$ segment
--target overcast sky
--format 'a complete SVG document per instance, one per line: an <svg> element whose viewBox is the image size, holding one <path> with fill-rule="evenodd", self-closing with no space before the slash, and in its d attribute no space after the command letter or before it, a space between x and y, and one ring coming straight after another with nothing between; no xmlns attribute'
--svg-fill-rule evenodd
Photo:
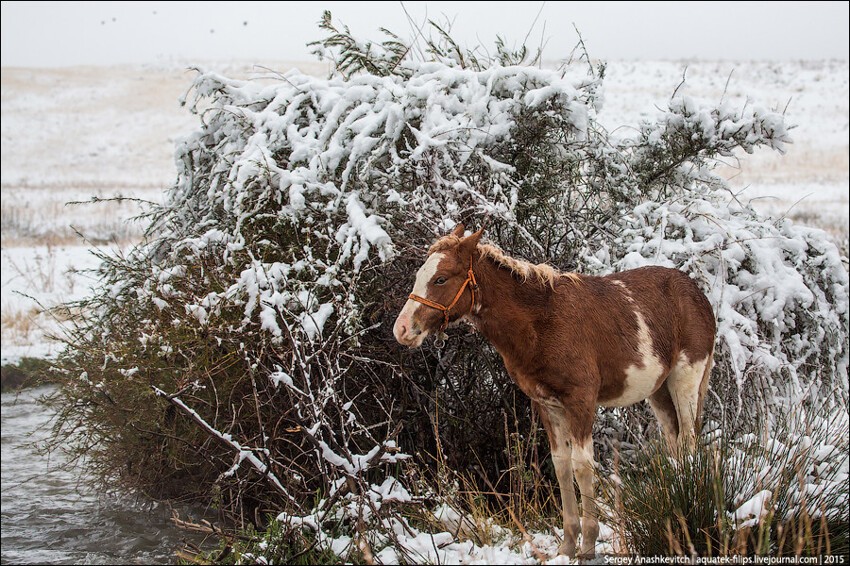
<svg viewBox="0 0 850 566"><path fill-rule="evenodd" d="M330 10L358 36L379 40L378 27L386 27L405 37L413 37L405 9L416 22L447 17L453 21L453 37L468 45L482 43L491 48L496 34L503 34L510 44L521 43L529 32L529 46L546 40L545 59L556 60L568 56L578 40L573 24L581 31L592 57L607 59L793 59L848 58L848 2L494 2L383 2L3 2L2 7L2 66L57 66L232 59L263 61L312 59L305 44L322 36L316 24L325 8Z"/></svg>

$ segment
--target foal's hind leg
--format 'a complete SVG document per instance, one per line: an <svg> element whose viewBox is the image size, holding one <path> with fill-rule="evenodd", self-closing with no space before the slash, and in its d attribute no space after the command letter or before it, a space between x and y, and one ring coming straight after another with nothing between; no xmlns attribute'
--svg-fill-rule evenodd
<svg viewBox="0 0 850 566"><path fill-rule="evenodd" d="M678 446L679 424L676 407L673 400L666 380L655 393L647 399L660 425L671 452L674 456L678 455Z"/></svg>
<svg viewBox="0 0 850 566"><path fill-rule="evenodd" d="M682 351L665 384L669 390L672 401L675 406L679 425L677 442L687 449L693 449L699 432L696 428L701 411L710 371L711 354L692 363Z"/></svg>

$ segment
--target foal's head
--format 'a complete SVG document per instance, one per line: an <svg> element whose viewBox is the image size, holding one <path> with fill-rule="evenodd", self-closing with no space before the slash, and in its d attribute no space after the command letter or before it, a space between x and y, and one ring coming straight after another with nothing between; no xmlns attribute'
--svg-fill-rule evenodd
<svg viewBox="0 0 850 566"><path fill-rule="evenodd" d="M460 319L472 310L475 281L471 271L474 251L482 235L482 230L464 238L464 226L460 223L450 235L440 239L431 248L427 259L417 273L412 293L395 321L393 332L398 342L412 348L419 347L427 336L445 329L446 325Z"/></svg>

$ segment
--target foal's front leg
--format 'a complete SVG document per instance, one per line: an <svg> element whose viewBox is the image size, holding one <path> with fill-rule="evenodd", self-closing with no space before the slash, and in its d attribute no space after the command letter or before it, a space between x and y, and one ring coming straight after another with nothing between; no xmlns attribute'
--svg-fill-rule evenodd
<svg viewBox="0 0 850 566"><path fill-rule="evenodd" d="M582 534L581 555L595 556L595 546L599 531L597 516L598 512L593 481L595 472L592 437L588 434L584 439L573 438L572 461L574 474L580 490L582 506L582 513L581 524Z"/></svg>
<svg viewBox="0 0 850 566"><path fill-rule="evenodd" d="M595 547L599 532L597 507L594 486L595 466L593 452L592 430L597 404L587 388L581 391L572 391L572 395L564 396L561 400L565 410L571 446L571 461L574 475L579 487L582 508L581 521L582 542L580 554L584 556L595 556Z"/></svg>
<svg viewBox="0 0 850 566"><path fill-rule="evenodd" d="M551 453L561 495L564 538L559 548L559 554L564 554L570 557L574 557L576 552L576 544L580 528L579 516L574 484L574 477L572 465L572 453L566 421L566 414L561 405L547 406L532 402L539 415L548 435Z"/></svg>

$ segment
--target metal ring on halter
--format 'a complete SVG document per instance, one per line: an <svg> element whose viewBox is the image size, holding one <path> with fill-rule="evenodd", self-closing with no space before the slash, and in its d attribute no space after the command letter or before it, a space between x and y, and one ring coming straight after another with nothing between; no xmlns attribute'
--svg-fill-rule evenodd
<svg viewBox="0 0 850 566"><path fill-rule="evenodd" d="M434 341L434 347L440 351L445 346L448 335L444 331L440 331L437 335Z"/></svg>

